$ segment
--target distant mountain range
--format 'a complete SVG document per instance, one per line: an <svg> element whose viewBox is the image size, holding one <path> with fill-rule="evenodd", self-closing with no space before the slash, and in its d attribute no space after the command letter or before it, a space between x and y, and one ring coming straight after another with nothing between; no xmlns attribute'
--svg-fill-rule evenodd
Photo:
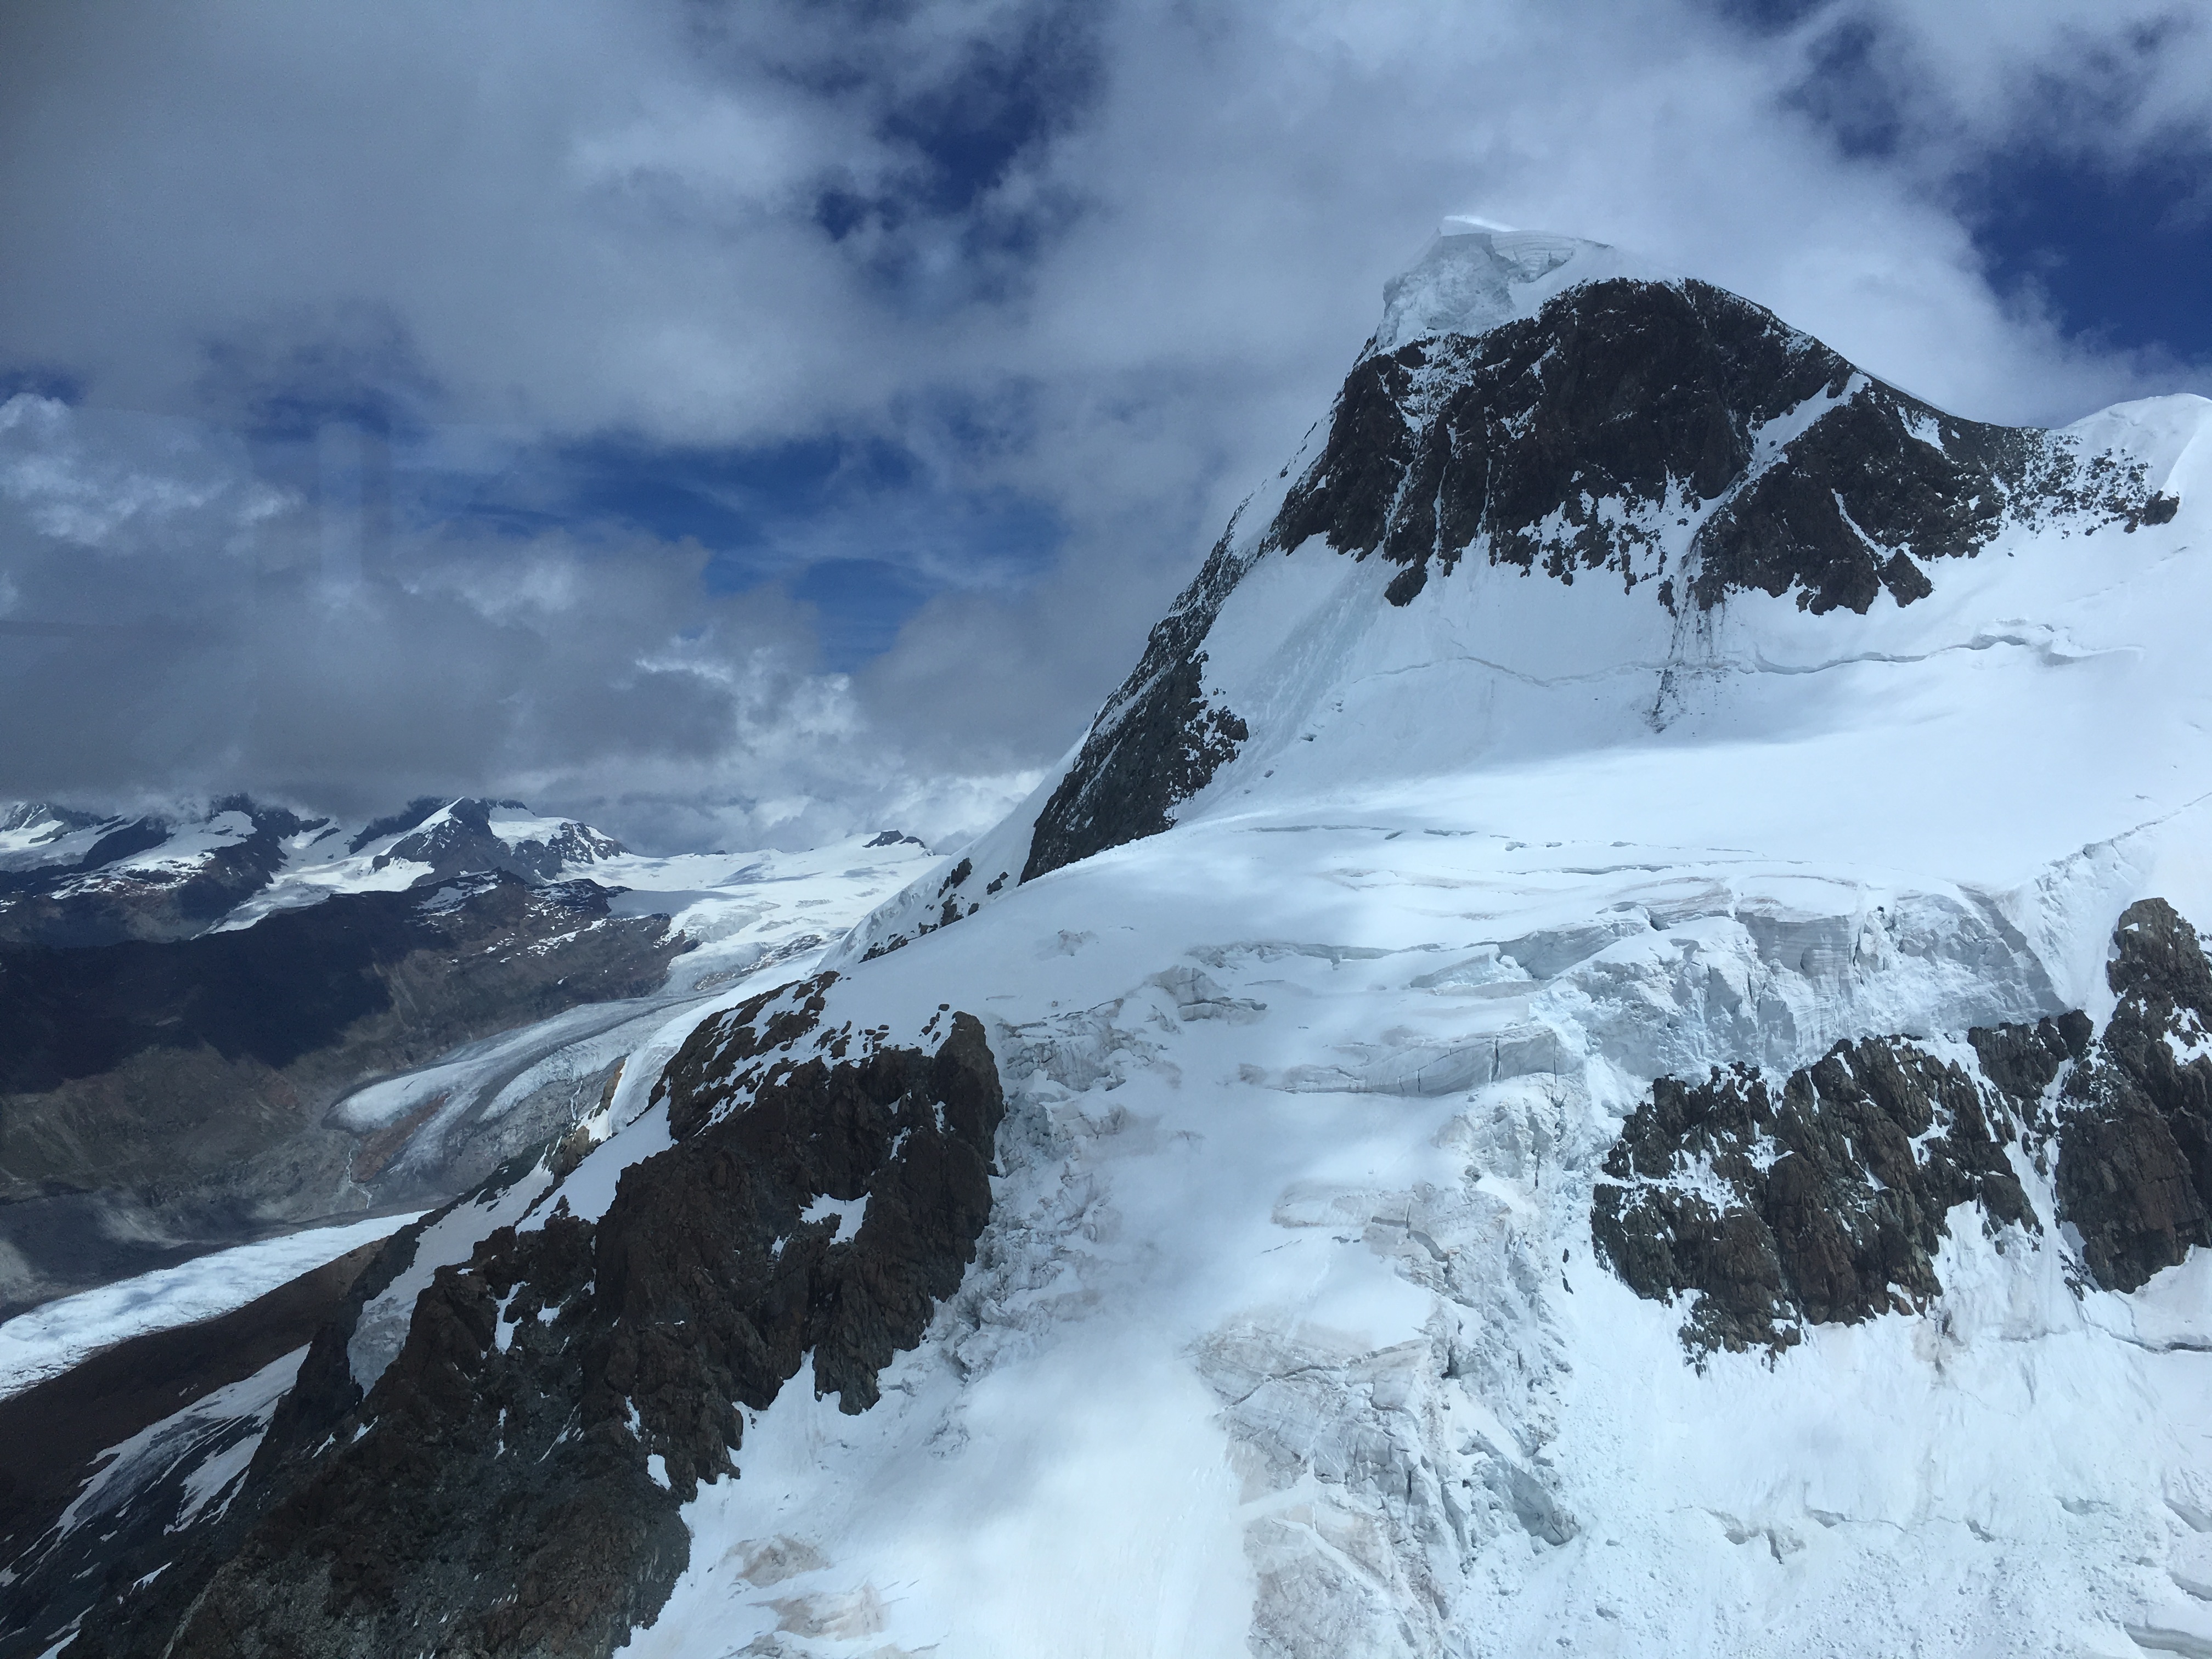
<svg viewBox="0 0 2212 1659"><path fill-rule="evenodd" d="M0 807L0 1316L54 1295L318 1218L416 1206L461 1190L593 1106L613 1060L583 1064L575 1045L611 1026L651 1019L766 963L816 952L928 854L914 837L864 837L811 854L640 856L586 823L535 815L518 801L427 798L364 824L309 817L235 796L191 816L103 817L44 803ZM404 1078L443 1062L475 1079L446 1077L395 1113L375 1109ZM489 1042L497 1057L470 1070L455 1052ZM528 1073L536 1084L492 1109L498 1088Z"/></svg>
<svg viewBox="0 0 2212 1659"><path fill-rule="evenodd" d="M194 816L100 817L43 802L0 807L0 941L70 946L190 938L341 894L398 890L448 877L505 872L537 884L562 879L629 854L623 845L583 823L536 816L520 802L423 797L391 815L357 825L307 817L239 796L218 800Z"/></svg>

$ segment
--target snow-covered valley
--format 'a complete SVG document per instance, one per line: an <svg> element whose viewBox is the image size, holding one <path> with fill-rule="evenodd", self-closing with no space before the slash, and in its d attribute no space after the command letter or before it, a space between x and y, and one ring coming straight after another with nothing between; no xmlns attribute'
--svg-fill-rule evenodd
<svg viewBox="0 0 2212 1659"><path fill-rule="evenodd" d="M361 1133L401 1123L422 1158L556 1085L590 1097L466 1196L402 1231L309 1345L136 1441L190 1448L137 1487L108 1472L8 1571L21 1652L836 1656L2070 1654L2212 1654L2212 978L2191 922L2212 923L2212 688L2198 669L2212 580L2212 402L2181 397L2119 406L2057 434L2008 434L1926 410L1741 301L1589 244L1455 228L1401 280L1332 421L1249 503L1097 724L1018 811L962 850L836 848L741 872L605 854L616 915L664 914L695 943L653 999L584 1006L349 1096L332 1109Z"/></svg>

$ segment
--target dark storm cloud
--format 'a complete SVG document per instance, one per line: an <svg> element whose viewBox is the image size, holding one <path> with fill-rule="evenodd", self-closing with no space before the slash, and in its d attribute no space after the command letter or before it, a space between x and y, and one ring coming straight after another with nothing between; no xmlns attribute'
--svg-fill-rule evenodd
<svg viewBox="0 0 2212 1659"><path fill-rule="evenodd" d="M0 738L0 794L255 788L354 807L443 787L518 794L596 816L640 839L732 844L897 820L935 836L989 815L1073 738L1244 490L1296 446L1371 321L1380 283L1448 211L1617 240L1752 295L1870 367L1968 415L2048 421L2179 383L2203 349L2142 306L2133 331L2097 315L2100 277L2002 181L2021 156L2049 156L2069 179L2130 179L2204 139L2212 58L2189 12L2148 4L1610 0L1547 4L798 3L127 5L12 9L0 58L0 393L26 392L0 441L0 690L37 715ZM2194 222L2179 201L2142 237L2148 259Z"/></svg>

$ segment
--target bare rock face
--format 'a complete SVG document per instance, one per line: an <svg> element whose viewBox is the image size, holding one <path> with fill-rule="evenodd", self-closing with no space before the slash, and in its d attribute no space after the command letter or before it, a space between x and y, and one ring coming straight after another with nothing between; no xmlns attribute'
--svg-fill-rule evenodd
<svg viewBox="0 0 2212 1659"><path fill-rule="evenodd" d="M1203 641L1245 566L1231 549L1232 524L1195 580L1152 632L1142 659L1096 719L1075 763L1062 779L1040 816L1020 879L1025 881L1114 846L1163 832L1172 825L1171 808L1203 788L1250 736L1244 720L1232 711L1212 704L1205 695Z"/></svg>
<svg viewBox="0 0 2212 1659"><path fill-rule="evenodd" d="M356 852L383 836L397 834L399 837L373 861L380 869L395 862L428 866L430 880L500 869L536 882L575 877L598 860L625 853L623 844L582 823L562 821L547 839L522 839L511 842L493 831L489 814L498 809L527 810L521 802L469 798L454 800L426 797L412 801L404 811L368 824L351 840L349 849Z"/></svg>
<svg viewBox="0 0 2212 1659"><path fill-rule="evenodd" d="M1973 1072L1902 1036L1841 1043L1815 1065L1793 1073L1778 1093L1749 1067L1692 1082L1663 1077L1624 1127L1592 1203L1592 1236L1608 1266L1638 1294L1664 1302L1698 1293L1682 1336L1692 1354L1795 1344L1806 1323L1860 1322L1885 1311L1921 1309L1942 1291L1930 1261L1958 1205L1973 1204L1988 1230L2043 1230L2006 1149L2014 1146L2051 1179L2058 1215L2080 1237L2079 1273L2106 1290L2133 1291L2212 1238L2212 969L2195 930L2162 899L2134 903L2117 925L2107 979L2120 1000L2101 1035L2083 1013L1970 1031Z"/></svg>
<svg viewBox="0 0 2212 1659"><path fill-rule="evenodd" d="M483 1656L605 1656L654 1617L690 1556L679 1509L704 1482L737 1475L744 1407L765 1409L811 1354L815 1389L855 1413L875 1402L878 1370L920 1340L938 1303L957 1287L990 1210L989 1167L1004 1104L996 1066L976 1019L950 1012L936 1052L883 1045L873 1033L819 1030L819 983L774 992L701 1027L665 1079L678 1146L627 1169L605 1216L592 1223L556 1207L535 1230L494 1231L465 1266L441 1267L417 1302L405 1346L363 1398L348 1375L345 1321L319 1334L229 1516L168 1572L85 1628L73 1654L372 1656L422 1650ZM118 1589L145 1567L133 1559L113 1571Z"/></svg>
<svg viewBox="0 0 2212 1659"><path fill-rule="evenodd" d="M2106 975L2120 1000L2098 1045L2095 1060L2069 1081L2057 1177L2063 1212L2081 1233L2087 1266L2100 1283L2118 1290L2134 1290L2162 1267L2179 1263L2191 1246L2212 1244L2212 972L2195 930L2163 900L2152 898L2131 905L2120 920Z"/></svg>
<svg viewBox="0 0 2212 1659"><path fill-rule="evenodd" d="M2004 1152L2008 1145L2033 1133L2042 1091L2087 1038L2086 1020L2069 1019L1974 1031L1974 1048L2002 1055L2013 1091L1936 1057L1902 1036L1839 1043L1817 1063L1793 1073L1778 1092L1747 1066L1695 1082L1661 1078L1607 1158L1593 1206L1592 1232L1603 1259L1640 1295L1664 1301L1699 1292L1682 1335L1692 1353L1794 1345L1806 1323L1858 1322L1883 1312L1923 1307L1942 1289L1930 1264L1957 1204L1977 1205L1989 1226L2042 1227Z"/></svg>
<svg viewBox="0 0 2212 1659"><path fill-rule="evenodd" d="M2162 521L2140 468L2080 455L2069 439L1958 420L1876 380L1759 306L1705 283L1612 280L1571 289L1529 318L1480 334L1416 340L1356 366L1340 396L1323 455L1286 499L1272 539L1287 550L1316 534L1339 551L1384 556L1409 568L1387 597L1402 605L1419 591L1431 561L1446 569L1470 553L1568 581L1602 568L1632 587L1657 580L1662 601L1711 606L1735 590L1789 593L1816 614L1841 606L1863 614L1885 586L1903 605L1932 592L1920 562L1974 554L2005 525L2067 514L2094 524ZM1656 553L1662 516L1689 520L1711 506L1683 572L1669 573Z"/></svg>

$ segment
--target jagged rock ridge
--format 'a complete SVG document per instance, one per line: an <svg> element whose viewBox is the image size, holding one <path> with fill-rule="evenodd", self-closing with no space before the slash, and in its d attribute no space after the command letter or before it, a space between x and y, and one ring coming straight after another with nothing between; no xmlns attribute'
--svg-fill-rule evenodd
<svg viewBox="0 0 2212 1659"><path fill-rule="evenodd" d="M1565 580L1600 570L1708 609L1737 591L1790 594L1814 614L1841 607L1863 614L1883 589L1907 605L1932 591L1923 563L1978 552L2005 523L2073 518L2085 526L2166 521L2174 508L2148 489L2142 466L2083 454L2072 439L1959 420L1864 374L1832 350L1754 304L1705 283L1616 280L1585 285L1480 337L1420 340L1358 364L1340 395L1322 455L1285 501L1269 541L1287 551L1319 535L1334 550L1406 565L1387 597L1407 604L1429 575L1474 555ZM1681 568L1668 571L1660 520L1698 524Z"/></svg>
<svg viewBox="0 0 2212 1659"><path fill-rule="evenodd" d="M329 895L394 885L387 871L412 885L501 871L538 884L573 879L629 851L618 841L579 822L536 817L520 801L426 796L347 836L341 824L233 794L186 813L106 818L38 802L0 811L0 940L76 947L136 939L165 941L192 938L224 926L248 925L268 908L317 902Z"/></svg>
<svg viewBox="0 0 2212 1659"><path fill-rule="evenodd" d="M1697 1292L1682 1337L1692 1355L1761 1346L1775 1352L1800 1341L1805 1324L1860 1322L1886 1312L1923 1310L1942 1289L1931 1262L1958 1205L1975 1205L1991 1227L2044 1228L2005 1155L2020 1141L2037 1149L2042 1090L2086 1044L2087 1022L2075 1014L2063 1021L1974 1030L1969 1038L1977 1053L2004 1054L2006 1084L1986 1087L1964 1066L1900 1036L1840 1042L1818 1063L1793 1072L1778 1092L1752 1067L1716 1072L1701 1082L1658 1079L1649 1102L1629 1118L1593 1200L1592 1236L1611 1269L1641 1295L1664 1302Z"/></svg>
<svg viewBox="0 0 2212 1659"><path fill-rule="evenodd" d="M41 805L19 808L11 817L42 818L58 832L42 835L16 855L14 867L0 868L0 940L66 946L95 945L130 939L167 940L192 937L213 927L243 902L265 889L287 860L288 842L328 823L235 796L212 802L205 823L218 833L180 853L163 858L179 830L196 830L158 817L107 819ZM75 858L51 860L38 850L66 837L91 841Z"/></svg>
<svg viewBox="0 0 2212 1659"><path fill-rule="evenodd" d="M398 1652L434 1629L439 1651L603 1656L653 1617L690 1553L678 1509L706 1481L738 1475L743 1407L763 1411L811 1356L815 1387L854 1413L874 1403L877 1370L919 1340L936 1304L957 1288L991 1207L988 1171L1004 1103L994 1060L975 1018L947 1010L936 1051L880 1044L873 1032L817 1029L822 981L772 992L702 1026L665 1076L678 1145L628 1169L603 1218L579 1219L559 1200L534 1228L493 1231L465 1267L441 1267L417 1303L405 1345L363 1397L349 1369L344 1321L319 1335L225 1524L162 1579L160 1590L88 1626L70 1652L110 1654L366 1656ZM362 1289L370 1295L405 1266L403 1243Z"/></svg>

